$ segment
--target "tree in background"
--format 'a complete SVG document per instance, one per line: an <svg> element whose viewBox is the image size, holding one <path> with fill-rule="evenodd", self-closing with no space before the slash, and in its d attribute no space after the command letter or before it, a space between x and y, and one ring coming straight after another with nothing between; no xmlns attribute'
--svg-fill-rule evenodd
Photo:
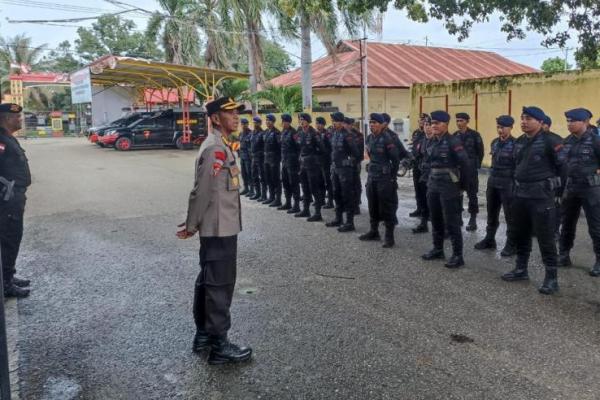
<svg viewBox="0 0 600 400"><path fill-rule="evenodd" d="M72 72L82 67L84 65L74 56L74 52L71 48L71 43L68 41L63 41L58 45L57 49L53 49L45 56L43 58L40 64L40 68L47 71L67 73Z"/></svg>
<svg viewBox="0 0 600 400"><path fill-rule="evenodd" d="M571 65L566 62L564 58L558 57L549 58L544 60L541 66L541 70L547 73L551 73L562 72L571 69Z"/></svg>
<svg viewBox="0 0 600 400"><path fill-rule="evenodd" d="M31 38L24 34L20 34L10 38L0 38L0 67L2 75L11 74L21 74L38 68L41 61L42 54L47 44L32 46Z"/></svg>
<svg viewBox="0 0 600 400"><path fill-rule="evenodd" d="M263 67L264 77L266 81L285 73L289 72L291 68L295 67L295 64L290 56L280 44L268 39L263 39L263 52L264 58ZM242 54L238 52L232 52L231 57L231 65L237 72L248 72L248 60L245 54Z"/></svg>
<svg viewBox="0 0 600 400"><path fill-rule="evenodd" d="M257 92L253 97L256 101L264 100L262 101L267 101L273 105L279 112L293 114L303 111L303 92L300 85L286 86L274 86L268 85L262 90ZM316 97L311 100L316 103Z"/></svg>
<svg viewBox="0 0 600 400"><path fill-rule="evenodd" d="M77 31L79 38L75 40L76 50L79 56L88 63L104 55L111 54L121 56L139 57L154 60L163 60L163 54L157 45L155 39L136 31L136 26L134 22L116 15L107 14L98 18L97 22L93 23L91 28L80 27Z"/></svg>
<svg viewBox="0 0 600 400"><path fill-rule="evenodd" d="M504 0L468 1L447 0L337 0L346 8L356 13L368 11L376 8L383 12L391 2L395 8L406 11L409 18L419 22L428 22L431 18L443 21L449 33L458 36L459 41L468 37L471 27L476 23L487 22L493 14L498 14L502 23L500 30L506 33L508 40L525 38L527 31L534 31L546 37L541 45L565 48L570 37L577 36L579 47L574 54L579 67L597 66L600 58L600 2L595 0L550 0L546 1L526 0L522 1Z"/></svg>

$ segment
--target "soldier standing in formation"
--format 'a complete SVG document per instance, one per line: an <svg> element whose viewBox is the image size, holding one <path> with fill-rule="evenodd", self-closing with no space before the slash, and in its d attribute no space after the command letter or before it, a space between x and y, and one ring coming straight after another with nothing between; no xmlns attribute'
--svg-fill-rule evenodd
<svg viewBox="0 0 600 400"><path fill-rule="evenodd" d="M521 128L524 134L517 139L515 146L515 195L513 201L512 215L517 259L515 268L501 277L506 281L528 280L528 263L532 245L532 233L536 235L546 270L545 279L538 291L543 294L551 294L557 292L559 288L557 277L557 253L554 233L556 213L555 208L555 199L561 180L558 176L564 176L565 171L559 156L561 150L563 146L562 141L543 132L542 125L545 116L544 111L537 107L523 107L521 118Z"/></svg>
<svg viewBox="0 0 600 400"><path fill-rule="evenodd" d="M190 194L186 222L180 225L181 230L176 233L180 239L188 239L198 233L200 237L200 271L196 280L193 309L196 331L193 343L193 351L198 353L209 352L208 364L221 364L246 361L251 358L252 349L239 346L229 341L227 334L231 326L230 308L235 287L237 266L237 236L241 229L241 211L239 189L239 172L233 152L228 143L230 135L238 128L239 112L244 107L231 99L221 98L206 104L207 115L211 120L213 128L200 148L197 160L194 187Z"/></svg>
<svg viewBox="0 0 600 400"><path fill-rule="evenodd" d="M488 218L485 238L473 247L479 250L496 248L495 234L499 226L499 218L500 210L503 209L507 227L507 241L500 255L507 257L514 255L515 251L512 215L511 211L514 185L513 178L515 167L514 151L515 147L515 139L511 134L515 119L508 115L503 115L496 118L498 137L492 141L491 146L492 163L486 191L487 209Z"/></svg>
<svg viewBox="0 0 600 400"><path fill-rule="evenodd" d="M385 228L385 237L383 247L389 248L394 246L394 228L396 224L396 213L398 205L394 197L397 187L396 179L400 160L398 148L395 141L386 130L385 119L381 114L373 113L370 117L370 127L371 133L367 138L367 150L370 160L366 170L368 174L366 188L370 220L370 230L358 238L363 241L380 240L379 223L383 221Z"/></svg>
<svg viewBox="0 0 600 400"><path fill-rule="evenodd" d="M282 205L281 200L281 133L274 125L276 118L272 114L268 114L266 118L267 129L264 133L265 139L265 176L269 193L269 197L262 204L267 204L271 207L279 207Z"/></svg>
<svg viewBox="0 0 600 400"><path fill-rule="evenodd" d="M589 129L589 122L592 115L588 110L580 108L565 112L570 135L564 141L563 155L567 168L567 181L562 204L562 229L559 244L559 266L571 266L570 251L573 247L578 219L582 207L585 212L589 233L593 243L593 249L596 257L596 261L589 275L596 277L600 275L600 138Z"/></svg>
<svg viewBox="0 0 600 400"><path fill-rule="evenodd" d="M469 223L466 228L467 231L473 231L477 229L476 218L479 211L478 198L478 191L479 185L478 174L484 155L484 145L480 133L468 127L470 116L466 113L456 113L456 122L458 129L454 135L458 136L462 142L471 163L471 170L470 174L472 178L470 181L470 186L466 188L468 199L468 211L470 215Z"/></svg>
<svg viewBox="0 0 600 400"><path fill-rule="evenodd" d="M250 197L251 200L256 200L260 202L266 200L266 192L267 190L265 178L264 161L264 136L262 128L262 121L260 117L253 117L254 129L252 134L251 143L252 169L252 175L254 186L254 196Z"/></svg>
<svg viewBox="0 0 600 400"><path fill-rule="evenodd" d="M423 191L423 186L419 184L421 181L421 170L419 167L420 159L421 155L417 149L421 148L420 142L425 139L424 126L425 120L429 118L428 114L422 113L419 120L419 128L412 133L411 142L411 150L415 161L412 172L413 182L415 193L415 198L417 207L415 211L408 213L410 217L420 217L424 207L427 207L427 201L426 192Z"/></svg>
<svg viewBox="0 0 600 400"><path fill-rule="evenodd" d="M251 144L252 132L249 128L249 122L246 118L242 118L240 121L242 127L239 138L240 145L238 153L240 160L242 177L244 185L244 190L239 194L251 197L254 195L252 179Z"/></svg>
<svg viewBox="0 0 600 400"><path fill-rule="evenodd" d="M331 175L331 154L332 150L331 143L331 129L326 129L326 120L322 117L316 117L316 124L317 130L320 134L323 151L321 162L326 195L327 200L326 203L323 207L325 209L330 209L334 208L333 201L333 193Z"/></svg>
<svg viewBox="0 0 600 400"><path fill-rule="evenodd" d="M560 234L560 228L562 212L561 201L561 196L558 192L562 193L562 189L559 187L557 190L557 194L555 198L555 204L556 216L555 223L556 223L554 232L556 240L558 241ZM559 135L551 130L552 124L552 120L547 114L544 118L542 125L542 130L547 134L553 137L557 141L563 141L563 138Z"/></svg>
<svg viewBox="0 0 600 400"><path fill-rule="evenodd" d="M295 217L308 217L307 221L311 222L322 221L321 209L324 204L324 194L325 188L323 179L321 162L323 150L321 140L321 136L311 125L312 119L310 114L304 113L299 114L300 124L300 129L298 135L297 142L300 147L300 179L302 187L303 197L303 207L301 212L295 214ZM314 198L314 213L311 215L309 210L311 198Z"/></svg>
<svg viewBox="0 0 600 400"><path fill-rule="evenodd" d="M355 120L349 117L345 117L344 122L344 127L355 136L355 142L359 150L359 154L356 160L356 166L354 176L354 186L355 184L354 193L355 196L354 201L354 215L360 215L361 212L360 207L362 200L362 187L361 178L362 162L364 159L364 152L365 146L364 137L362 133L354 127Z"/></svg>
<svg viewBox="0 0 600 400"><path fill-rule="evenodd" d="M402 143L399 136L396 132L389 128L391 121L391 116L385 112L381 114L384 120L383 126L385 131L392 139L398 150L400 162L410 161L411 155L406 149ZM399 201L397 189L398 189L397 180L397 173L394 177L394 182L396 189L392 192L392 196L394 201L396 211L398 209ZM394 213L394 218L396 226L398 223L397 216Z"/></svg>
<svg viewBox="0 0 600 400"><path fill-rule="evenodd" d="M285 210L290 214L295 214L300 212L300 185L299 181L300 167L300 147L297 141L298 137L297 131L291 126L292 118L288 113L281 116L282 122L282 139L281 143L282 165L282 182L286 201L284 205L278 208L280 210Z"/></svg>
<svg viewBox="0 0 600 400"><path fill-rule="evenodd" d="M417 182L418 192L417 197L422 196L425 198L419 200L421 209L419 215L421 223L411 230L415 234L424 233L428 233L428 221L430 216L428 203L427 202L427 183L430 171L430 164L428 158L428 150L433 141L432 142L433 136L430 117L426 114L422 114L426 116L422 118L423 122L422 127L425 136L413 143L412 151L415 161L415 165L419 171L418 175L420 180Z"/></svg>
<svg viewBox="0 0 600 400"><path fill-rule="evenodd" d="M325 224L327 227L338 227L338 231L343 232L355 231L354 222L354 213L356 206L355 201L356 197L355 192L356 187L355 182L357 163L361 156L361 152L356 140L356 135L350 132L344 128L344 114L340 112L336 112L330 115L333 122L332 151L332 173L333 189L335 200L335 219ZM343 217L344 211L346 214L346 221L344 224Z"/></svg>
<svg viewBox="0 0 600 400"><path fill-rule="evenodd" d="M460 223L461 222L462 196L461 191L471 186L472 170L471 163L460 139L456 136L451 136L448 132L449 114L444 111L436 111L431 113L431 121L434 137L433 142L428 150L428 159L431 167L427 186L428 190L427 197L432 227L433 249L421 257L426 260L445 259L443 246L445 231L449 234L452 245L453 255L445 265L448 268L458 268L464 265L463 252L463 241Z"/></svg>
<svg viewBox="0 0 600 400"><path fill-rule="evenodd" d="M0 183L0 245L2 268L4 296L22 298L28 296L30 292L28 288L30 281L16 277L16 263L23 234L23 222L26 200L26 192L31 183L31 176L27 158L24 151L13 134L22 128L21 115L22 107L16 104L6 103L0 105L0 176L5 181Z"/></svg>

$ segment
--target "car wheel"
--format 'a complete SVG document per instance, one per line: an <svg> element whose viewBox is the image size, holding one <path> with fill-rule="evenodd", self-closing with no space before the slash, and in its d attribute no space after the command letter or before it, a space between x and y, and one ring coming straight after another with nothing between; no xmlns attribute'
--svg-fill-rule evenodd
<svg viewBox="0 0 600 400"><path fill-rule="evenodd" d="M176 140L175 144L176 148L180 150L184 150L185 148L185 146L183 142L183 137L181 136L179 136Z"/></svg>
<svg viewBox="0 0 600 400"><path fill-rule="evenodd" d="M115 145L115 149L121 151L127 151L131 149L132 143L131 139L127 137L121 137L116 141Z"/></svg>

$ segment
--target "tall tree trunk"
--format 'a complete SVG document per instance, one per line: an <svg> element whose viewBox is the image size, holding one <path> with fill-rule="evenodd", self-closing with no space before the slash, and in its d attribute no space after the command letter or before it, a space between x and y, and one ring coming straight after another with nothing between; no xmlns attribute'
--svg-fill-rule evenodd
<svg viewBox="0 0 600 400"><path fill-rule="evenodd" d="M301 32L301 67L302 77L301 81L303 102L303 110L306 112L312 112L312 64L311 43L309 17L305 12L301 12L300 20Z"/></svg>
<svg viewBox="0 0 600 400"><path fill-rule="evenodd" d="M256 56L256 52L254 48L256 44L254 36L255 34L251 29L252 25L247 23L248 29L247 35L248 45L248 65L250 77L249 80L249 86L251 95L255 95L257 92L258 72ZM253 99L252 104L252 111L255 115L257 111L257 106L255 101Z"/></svg>

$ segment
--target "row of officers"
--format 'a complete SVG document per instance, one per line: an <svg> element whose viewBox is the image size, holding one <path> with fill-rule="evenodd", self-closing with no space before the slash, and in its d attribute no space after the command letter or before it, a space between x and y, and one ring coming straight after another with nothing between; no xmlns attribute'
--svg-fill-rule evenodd
<svg viewBox="0 0 600 400"><path fill-rule="evenodd" d="M425 260L446 259L443 246L445 239L450 239L453 254L445 264L448 269L464 266L462 229L463 193L467 193L469 218L466 230L475 230L478 210L478 174L484 154L484 145L480 134L469 128L469 114L456 113L457 132L449 133L450 115L444 111L434 111L429 115L421 114L420 127L413 135L411 153L405 149L396 133L389 128L390 118L387 114L370 114L370 132L365 141L349 119L339 112L331 114L333 125L327 129L324 119L318 118L314 129L309 114L299 114L300 127L293 129L291 115L282 115L282 132L275 128L275 116L267 115L267 128L263 131L261 119L254 118L254 130L249 130L248 121L243 120L239 151L245 188L242 193L253 199L312 221L322 221L321 208L335 208L335 218L325 224L342 232L355 231L353 217L358 213L361 194L360 166L365 150L368 157L366 190L371 228L358 239L380 241L379 225L383 223L385 230L383 247L393 247L398 204L397 173L401 163L412 164L417 208L411 215L420 217L420 223L413 229L414 233L428 232L431 223L433 248L421 257ZM487 186L487 226L485 238L474 246L476 250L495 249L501 210L507 223L506 240L501 256L516 256L515 268L501 276L504 281L529 280L528 267L533 237L537 238L546 274L539 293L552 294L558 291L557 266L571 266L570 252L573 247L580 210L584 209L597 260L589 275L600 276L600 189L600 137L591 122L592 112L583 108L565 111L569 134L565 140L551 131L551 120L538 106L523 107L520 120L521 136L515 137L512 132L515 122L511 116L503 115L496 118L498 137L491 142L492 163ZM282 204L282 187L285 200Z"/></svg>

